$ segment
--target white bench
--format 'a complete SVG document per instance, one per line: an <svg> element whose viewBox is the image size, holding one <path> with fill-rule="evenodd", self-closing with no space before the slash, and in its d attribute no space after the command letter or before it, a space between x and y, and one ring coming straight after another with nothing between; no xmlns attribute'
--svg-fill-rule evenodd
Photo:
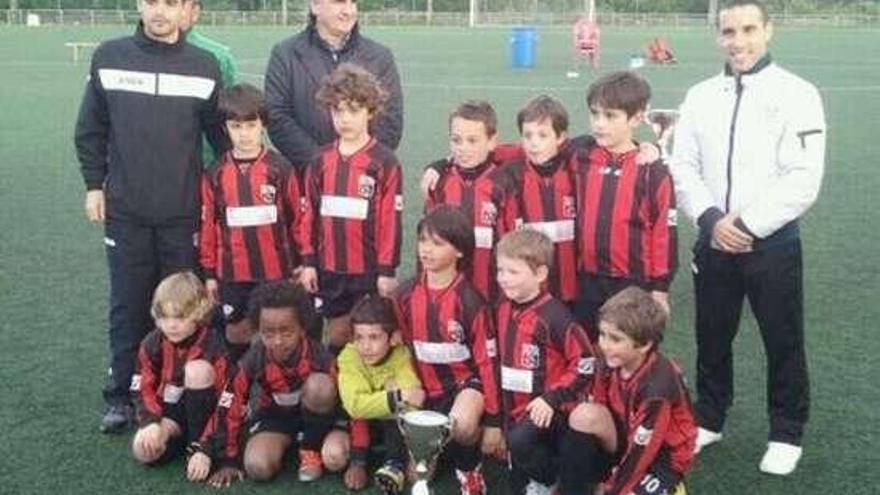
<svg viewBox="0 0 880 495"><path fill-rule="evenodd" d="M98 46L99 42L85 41L72 41L70 42L66 42L64 46L71 49L72 56L74 63L78 62L80 58L80 54L92 49Z"/></svg>

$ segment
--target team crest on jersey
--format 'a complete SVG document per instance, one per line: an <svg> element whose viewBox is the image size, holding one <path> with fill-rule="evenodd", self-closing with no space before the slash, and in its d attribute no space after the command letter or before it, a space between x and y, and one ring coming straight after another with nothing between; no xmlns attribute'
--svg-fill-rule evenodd
<svg viewBox="0 0 880 495"><path fill-rule="evenodd" d="M375 192L375 184L376 182L374 178L368 175L362 175L358 180L358 195L365 199L371 199Z"/></svg>
<svg viewBox="0 0 880 495"><path fill-rule="evenodd" d="M594 373L595 369L595 358L591 357L587 357L579 359L577 369L578 373L584 375L590 375Z"/></svg>
<svg viewBox="0 0 880 495"><path fill-rule="evenodd" d="M463 343L465 339L464 338L464 329L462 325L458 321L454 320L449 320L447 324L447 334L449 339L454 342L459 343Z"/></svg>
<svg viewBox="0 0 880 495"><path fill-rule="evenodd" d="M575 200L574 196L564 196L562 199L562 213L564 217L569 218L574 218L576 215L576 207Z"/></svg>
<svg viewBox="0 0 880 495"><path fill-rule="evenodd" d="M520 364L521 367L527 369L537 369L540 365L540 348L534 344L524 344L521 349Z"/></svg>
<svg viewBox="0 0 880 495"><path fill-rule="evenodd" d="M494 225L496 221L498 214L496 206L492 203L487 201L481 203L480 216L481 222L487 225Z"/></svg>
<svg viewBox="0 0 880 495"><path fill-rule="evenodd" d="M260 186L260 198L264 203L271 204L275 202L276 194L276 189L274 185L268 184L264 184Z"/></svg>
<svg viewBox="0 0 880 495"><path fill-rule="evenodd" d="M637 429L634 435L633 440L636 445L645 446L650 442L653 430L640 425Z"/></svg>

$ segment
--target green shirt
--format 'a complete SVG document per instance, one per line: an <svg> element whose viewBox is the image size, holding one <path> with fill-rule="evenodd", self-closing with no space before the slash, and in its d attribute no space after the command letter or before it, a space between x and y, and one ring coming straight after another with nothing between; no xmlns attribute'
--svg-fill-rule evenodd
<svg viewBox="0 0 880 495"><path fill-rule="evenodd" d="M210 52L214 56L218 63L220 70L224 89L235 84L237 77L237 70L234 58L230 48L216 41L201 34L193 29L188 32L185 39L192 45ZM207 142L203 140L202 146L202 150L203 165L210 166L216 158L211 147Z"/></svg>
<svg viewBox="0 0 880 495"><path fill-rule="evenodd" d="M349 342L338 356L337 361L339 373L338 378L339 393L344 407L351 417L357 419L389 419L393 414L392 403L385 383L392 378L400 389L414 388L422 386L416 374L408 348L403 345L394 346L385 360L376 366L367 365L359 355L354 345Z"/></svg>

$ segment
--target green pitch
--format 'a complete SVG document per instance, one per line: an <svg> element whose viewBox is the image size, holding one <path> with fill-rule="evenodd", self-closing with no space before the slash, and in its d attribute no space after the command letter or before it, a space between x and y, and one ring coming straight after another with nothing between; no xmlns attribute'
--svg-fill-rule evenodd
<svg viewBox="0 0 880 495"><path fill-rule="evenodd" d="M180 462L156 469L141 468L128 457L128 437L99 435L97 423L102 406L100 388L106 367L106 320L107 278L101 228L89 225L82 215L83 190L71 138L88 64L73 64L65 41L95 41L129 32L129 28L0 28L0 233L0 493L145 493L210 493L208 489L185 482ZM751 316L744 321L736 347L737 396L723 442L702 453L687 484L691 494L865 494L877 492L880 431L880 393L873 378L880 345L877 333L880 253L876 204L880 181L877 131L880 112L880 30L802 30L780 28L772 52L780 62L821 87L830 129L826 178L819 200L804 220L807 337L814 406L805 441L805 455L797 472L786 480L761 475L756 468L766 440L763 351ZM567 31L541 30L535 69L522 72L508 69L510 29L391 29L366 27L366 32L393 47L402 73L406 104L406 128L399 154L405 168L407 188L405 274L411 272L412 234L421 206L416 186L422 165L445 154L446 114L464 98L487 98L497 106L504 139L515 138L515 112L526 99L541 92L553 93L567 104L576 134L588 128L583 95L591 75L585 69L580 79L566 79L570 61ZM654 107L677 106L689 85L720 70L720 59L709 30L608 29L603 30L603 69L619 68L655 34L667 34L681 62L678 66L642 69L654 88ZM681 269L672 291L673 316L664 348L694 376L693 311L689 251L694 231L681 219ZM271 44L294 31L262 27L205 29L205 33L232 46L247 80L260 83ZM259 486L250 482L236 486L233 493L345 493L337 476L308 487L295 482L292 468L274 483ZM505 493L496 468L490 478L491 493ZM448 475L439 483L440 495L457 493Z"/></svg>

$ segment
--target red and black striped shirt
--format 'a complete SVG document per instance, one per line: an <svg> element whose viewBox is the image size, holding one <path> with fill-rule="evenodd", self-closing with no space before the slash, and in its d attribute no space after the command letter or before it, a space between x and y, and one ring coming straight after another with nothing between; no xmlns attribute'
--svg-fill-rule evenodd
<svg viewBox="0 0 880 495"><path fill-rule="evenodd" d="M584 330L575 320L566 305L545 291L535 299L522 305L506 299L497 308L498 341L500 361L502 400L505 420L508 424L518 422L527 415L526 407L534 398L541 397L556 410L568 412L577 402L586 398L596 365L595 353Z"/></svg>
<svg viewBox="0 0 880 495"><path fill-rule="evenodd" d="M242 428L247 416L251 391L255 388L257 395L253 415L266 411L274 411L281 415L294 414L299 410L303 384L311 373L328 373L336 380L336 372L333 357L318 343L305 338L286 362L278 362L273 359L261 341L255 342L239 362L233 378L229 380L219 400L215 415L209 422L202 439L202 445L207 447L213 458L218 460L222 465L236 464L239 458Z"/></svg>
<svg viewBox="0 0 880 495"><path fill-rule="evenodd" d="M443 171L434 190L430 194L425 203L426 212L442 204L458 206L471 221L474 227L475 246L466 275L487 301L495 301L498 293L494 252L494 247L503 234L513 229L513 219L507 213L512 209L507 206L508 196L498 179L498 165L488 161L472 169L465 169L448 162L441 166L429 165L430 168Z"/></svg>
<svg viewBox="0 0 880 495"><path fill-rule="evenodd" d="M342 156L338 150L338 141L321 148L318 160L307 168L304 186L305 199L298 231L299 246L304 265L317 267L325 271L351 275L370 274L393 276L400 261L401 234L401 214L403 207L401 166L391 149L372 138L369 143L351 156Z"/></svg>
<svg viewBox="0 0 880 495"><path fill-rule="evenodd" d="M516 160L505 166L503 170L509 177L508 185L516 228L537 230L547 235L554 244L554 259L549 274L547 287L552 294L564 302L574 301L577 292L576 219L577 211L575 181L569 161L571 154L563 149L557 156L547 163L539 165L531 163L526 159Z"/></svg>
<svg viewBox="0 0 880 495"><path fill-rule="evenodd" d="M140 345L136 362L136 372L132 379L131 389L135 394L135 404L138 423L142 426L161 421L164 404L177 404L182 400L184 391L184 372L186 363L196 360L205 360L213 365L215 379L214 388L218 395L223 389L230 366L223 341L214 330L208 327L200 327L192 335L177 343L168 340L159 329L155 329L144 338Z"/></svg>
<svg viewBox="0 0 880 495"><path fill-rule="evenodd" d="M483 393L485 408L484 424L498 427L500 423L497 381L495 373L496 339L490 311L485 301L478 291L462 274L458 274L448 287L441 289L432 289L428 287L425 275L408 281L399 288L395 296L396 307L403 338L413 352L417 372L428 397L434 399L452 396L463 388L473 388Z"/></svg>
<svg viewBox="0 0 880 495"><path fill-rule="evenodd" d="M199 249L199 259L209 278L240 282L275 280L290 276L297 261L294 239L296 214L299 210L300 200L299 182L290 164L279 153L264 149L254 161L242 161L234 159L231 152L225 153L215 166L203 175L201 190L202 208Z"/></svg>
<svg viewBox="0 0 880 495"><path fill-rule="evenodd" d="M579 154L577 166L578 230L581 271L591 275L630 279L645 289L667 291L677 267L677 241L675 196L671 176L667 167L659 163L640 166L636 164L637 149L616 156L603 147L594 147Z"/></svg>
<svg viewBox="0 0 880 495"><path fill-rule="evenodd" d="M623 378L619 368L610 368L603 364L598 367L590 399L609 408L618 426L625 429L617 437L626 439L625 445L618 446L619 458L618 464L606 481L606 493L610 495L628 495L661 464L666 464L655 471L676 474L670 479L653 476L648 482L659 484L656 493L671 493L693 462L697 429L688 392L684 384L681 371L674 362L656 351L648 354L646 360L630 378Z"/></svg>

